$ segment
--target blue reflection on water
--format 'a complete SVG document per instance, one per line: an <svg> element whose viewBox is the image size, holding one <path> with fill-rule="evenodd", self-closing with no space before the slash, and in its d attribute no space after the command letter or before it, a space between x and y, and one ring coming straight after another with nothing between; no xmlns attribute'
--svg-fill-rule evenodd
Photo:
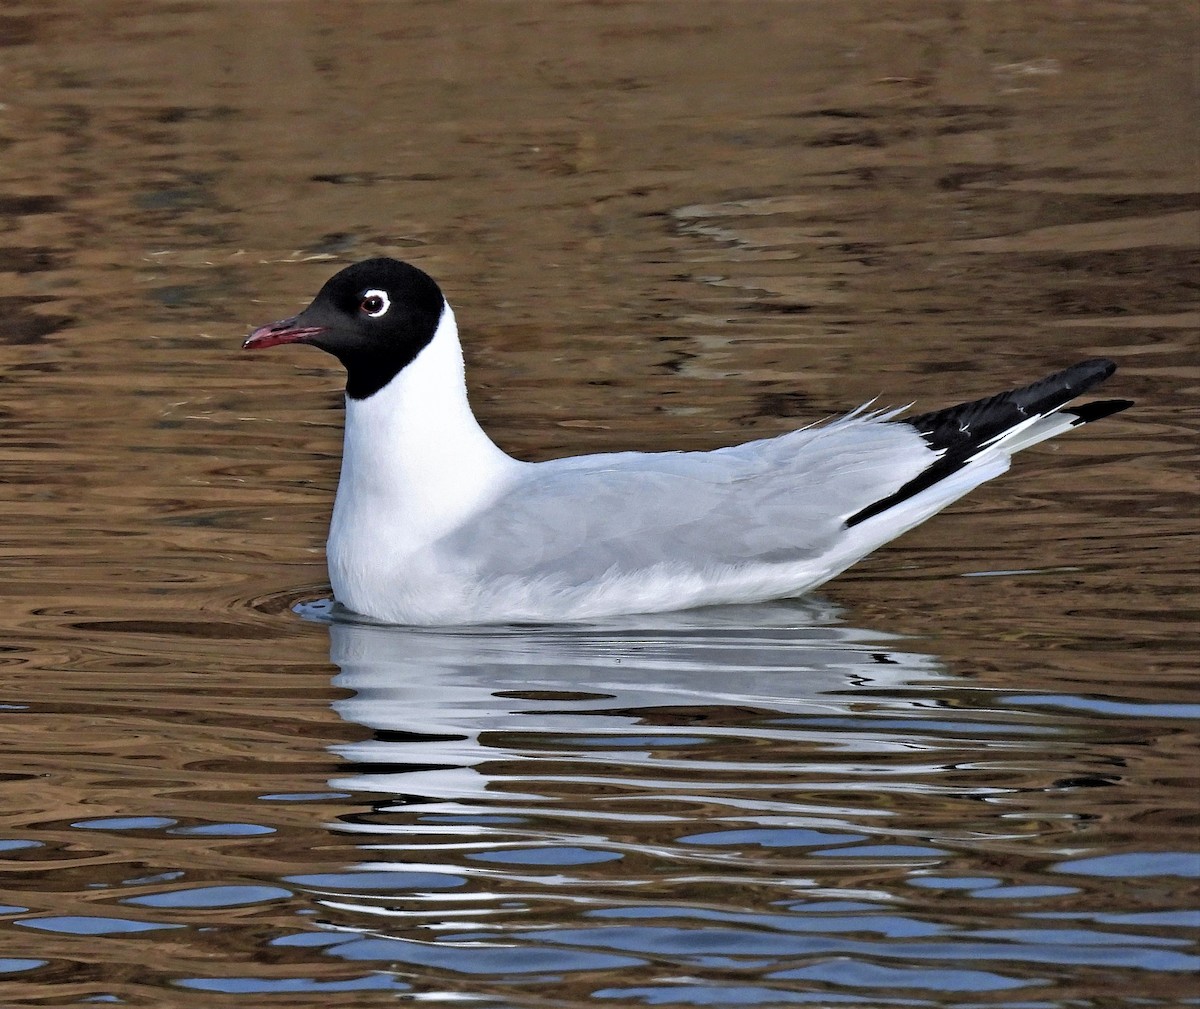
<svg viewBox="0 0 1200 1009"><path fill-rule="evenodd" d="M183 927L184 926L167 923L149 922L107 917L72 915L70 916L50 916L19 920L16 925L44 931L75 935L112 935L127 934Z"/></svg>
<svg viewBox="0 0 1200 1009"><path fill-rule="evenodd" d="M246 885L242 886L206 886L172 890L124 898L122 903L139 906L169 908L214 908L244 906L289 897L292 892L278 887Z"/></svg>
<svg viewBox="0 0 1200 1009"><path fill-rule="evenodd" d="M412 986L385 974L371 974L357 978L333 981L322 981L309 978L268 978L246 977L208 978L182 978L174 982L181 987L194 990L226 994L250 994L279 995L292 993L307 994L364 991L410 991Z"/></svg>

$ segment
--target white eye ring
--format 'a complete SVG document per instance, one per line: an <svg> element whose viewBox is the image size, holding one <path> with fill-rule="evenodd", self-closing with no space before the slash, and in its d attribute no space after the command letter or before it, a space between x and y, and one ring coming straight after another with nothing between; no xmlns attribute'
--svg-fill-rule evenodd
<svg viewBox="0 0 1200 1009"><path fill-rule="evenodd" d="M390 307L390 299L385 291L377 289L369 289L361 294L360 305L360 310L369 317L378 318L386 314ZM378 308L372 303L378 302ZM371 308L367 306L371 303Z"/></svg>

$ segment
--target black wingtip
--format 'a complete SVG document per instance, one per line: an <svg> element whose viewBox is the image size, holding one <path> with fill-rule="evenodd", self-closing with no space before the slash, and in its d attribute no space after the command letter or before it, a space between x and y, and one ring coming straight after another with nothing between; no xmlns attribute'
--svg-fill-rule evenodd
<svg viewBox="0 0 1200 1009"><path fill-rule="evenodd" d="M978 447L1031 416L1046 414L1060 408L1104 381L1116 371L1116 364L1108 358L1094 358L1078 362L1029 385L986 398L902 420L919 431L932 448L953 453L971 453Z"/></svg>
<svg viewBox="0 0 1200 1009"><path fill-rule="evenodd" d="M1043 416L1065 407L1072 400L1104 381L1116 371L1116 364L1108 358L1094 358L1081 361L1027 386L949 408L895 421L916 428L929 447L939 453L939 457L924 471L893 493L869 505L847 519L845 525L850 527L881 513L937 483L965 465L985 446L1012 428L1034 417ZM1063 412L1072 418L1073 427L1112 415L1133 405L1129 400L1104 400L1067 408Z"/></svg>
<svg viewBox="0 0 1200 1009"><path fill-rule="evenodd" d="M1120 412L1134 405L1134 401L1122 399L1096 401L1071 407L1064 412L1076 417L1075 426L1092 422Z"/></svg>
<svg viewBox="0 0 1200 1009"><path fill-rule="evenodd" d="M1083 381L1089 386L1097 384L1111 376L1117 369L1116 363L1109 358L1091 358L1077 363L1057 373L1063 377L1077 373L1083 377Z"/></svg>

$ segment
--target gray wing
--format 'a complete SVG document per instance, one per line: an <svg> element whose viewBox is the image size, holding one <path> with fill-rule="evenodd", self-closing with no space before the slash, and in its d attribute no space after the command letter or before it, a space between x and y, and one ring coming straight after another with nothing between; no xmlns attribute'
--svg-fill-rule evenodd
<svg viewBox="0 0 1200 1009"><path fill-rule="evenodd" d="M852 416L827 425L706 453L625 453L569 458L530 466L523 479L462 528L437 545L483 575L552 575L555 580L580 583L665 563L680 569L704 570L727 565L799 562L820 556L846 534L845 519L917 476L937 456L908 425L885 423L886 417Z"/></svg>

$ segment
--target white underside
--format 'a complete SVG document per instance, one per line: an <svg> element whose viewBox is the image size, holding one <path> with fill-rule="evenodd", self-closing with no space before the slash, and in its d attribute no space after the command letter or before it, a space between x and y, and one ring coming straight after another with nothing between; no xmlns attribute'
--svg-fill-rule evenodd
<svg viewBox="0 0 1200 1009"><path fill-rule="evenodd" d="M709 453L622 453L529 464L510 459L487 438L469 410L454 317L447 306L435 338L389 385L364 401L348 401L343 465L328 545L329 572L335 597L350 610L390 623L427 624L564 621L796 596L812 589L1008 467L1010 454L1071 427L1070 417L1035 418L1000 438L953 475L882 513L847 529L845 519L898 489L937 458L913 429L861 412L823 426Z"/></svg>

